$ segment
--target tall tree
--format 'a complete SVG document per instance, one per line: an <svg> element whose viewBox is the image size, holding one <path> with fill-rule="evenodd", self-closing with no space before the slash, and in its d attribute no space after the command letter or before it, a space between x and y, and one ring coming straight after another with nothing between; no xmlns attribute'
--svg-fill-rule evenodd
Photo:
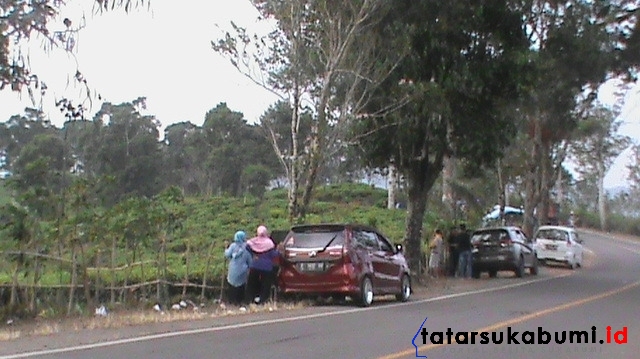
<svg viewBox="0 0 640 359"><path fill-rule="evenodd" d="M206 187L206 169L204 165L206 148L198 143L199 137L204 144L204 136L202 136L202 128L190 122L182 122L169 125L165 130L163 152L164 150L165 172L164 170L165 188L172 185L180 187L186 195L194 195L204 193L203 189Z"/></svg>
<svg viewBox="0 0 640 359"><path fill-rule="evenodd" d="M65 155L67 151L66 146L62 139L54 135L43 134L37 136L22 149L17 160L14 165L14 176L9 180L17 190L18 195L22 202L42 219L54 219L58 213L59 194L67 188L64 179L65 173L69 171L71 162Z"/></svg>
<svg viewBox="0 0 640 359"><path fill-rule="evenodd" d="M313 188L326 158L327 137L331 142L334 135L344 129L344 123L369 101L368 93L387 77L394 64L387 56L379 56L381 52L393 49L379 47L380 39L373 26L383 18L392 4L381 0L360 0L347 2L295 0L278 1L268 0L252 0L262 18L276 23L278 28L265 37L251 36L246 29L234 25L234 33L227 32L223 39L213 43L214 50L229 58L232 64L256 82L278 95L283 102L290 104L292 111L290 130L292 149L291 154L284 158L287 168L289 191L289 212L291 219L304 217L307 207L311 201ZM301 116L307 105L312 109L313 118L308 146L303 151L300 137ZM298 190L302 184L303 188L302 195ZM365 37L368 41L356 41Z"/></svg>
<svg viewBox="0 0 640 359"><path fill-rule="evenodd" d="M206 114L203 129L206 140L209 147L209 152L207 161L207 165L212 173L212 187L215 193L220 193L224 192L233 195L237 195L240 189L240 179L242 172L242 162L238 159L242 155L244 138L246 132L247 124L242 113L233 111L227 107L226 103L220 103Z"/></svg>
<svg viewBox="0 0 640 359"><path fill-rule="evenodd" d="M431 0L394 2L395 18L382 30L397 46L408 41L409 53L386 84L380 87L379 107L409 99L407 104L388 116L364 115L355 128L356 137L364 148L370 166L385 167L392 160L406 180L408 200L405 240L410 267L414 270L419 269L421 234L428 193L442 172L444 155L452 155L468 164L492 163L503 147L508 143L514 128L513 123L499 112L503 101L517 95L515 76L523 71L523 53L528 46L522 30L521 14L512 11L507 3L471 4L465 1L442 2Z"/></svg>
<svg viewBox="0 0 640 359"><path fill-rule="evenodd" d="M26 108L24 114L12 116L9 120L0 125L0 149L4 158L2 168L8 171L12 171L14 163L18 160L22 148L31 142L36 136L44 134L53 135L58 135L57 129L50 123L42 112L36 109L30 108Z"/></svg>
<svg viewBox="0 0 640 359"><path fill-rule="evenodd" d="M566 146L580 115L595 100L595 93L600 84L615 72L627 72L633 57L637 63L638 55L628 56L629 41L633 36L637 3L633 1L612 2L608 1L582 1L556 2L532 0L522 4L525 27L531 47L530 61L534 70L531 75L527 93L517 105L529 136L526 144L529 155L527 165L524 232L532 234L535 225L534 212L538 213L538 220L544 221L548 213L550 189L555 183L566 153ZM629 60L621 63L620 57L624 57Z"/></svg>
<svg viewBox="0 0 640 359"><path fill-rule="evenodd" d="M242 180L244 169L250 165L262 165L266 168L276 167L276 160L267 140L261 133L259 126L247 124L242 113L233 111L227 107L226 103L221 103L206 114L203 131L209 151L206 164L211 172L212 188L219 193L225 193L236 196L241 194L244 190L242 186Z"/></svg>
<svg viewBox="0 0 640 359"><path fill-rule="evenodd" d="M598 196L597 200L600 225L602 230L607 230L607 214L606 210L607 194L604 185L604 180L614 161L630 143L630 138L618 133L620 122L615 113L607 108L599 107L592 110L588 117L580 122L577 140L572 143L572 151L578 165L577 171L585 178L591 177L596 179Z"/></svg>
<svg viewBox="0 0 640 359"><path fill-rule="evenodd" d="M141 196L152 197L161 190L160 172L162 168L162 159L159 140L159 123L155 117L150 115L143 115L139 112L144 106L145 98L140 98L128 103L114 105L110 103L104 103L101 109L94 117L97 124L106 124L100 128L97 141L93 144L85 165L89 173L95 174L94 179L101 180L103 184L101 194L106 203L112 205L121 199L131 196Z"/></svg>

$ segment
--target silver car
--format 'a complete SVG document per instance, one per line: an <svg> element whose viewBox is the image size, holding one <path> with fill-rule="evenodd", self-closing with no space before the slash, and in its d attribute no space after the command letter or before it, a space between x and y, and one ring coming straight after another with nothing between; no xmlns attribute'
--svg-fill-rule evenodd
<svg viewBox="0 0 640 359"><path fill-rule="evenodd" d="M506 270L513 271L517 277L523 277L527 268L532 275L538 275L538 263L533 246L533 242L517 227L507 226L502 227L496 227L479 229L474 232L471 239L473 248L472 253L473 258L472 260L473 266L472 273L473 277L478 278L482 272L488 272L490 277L495 277L498 271Z"/></svg>

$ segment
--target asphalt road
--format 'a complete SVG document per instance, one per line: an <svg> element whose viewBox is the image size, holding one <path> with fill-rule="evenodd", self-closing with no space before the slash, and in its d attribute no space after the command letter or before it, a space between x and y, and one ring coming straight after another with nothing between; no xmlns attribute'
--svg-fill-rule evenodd
<svg viewBox="0 0 640 359"><path fill-rule="evenodd" d="M485 279L500 282L504 288L481 290L460 295L411 301L407 303L382 302L364 309L347 306L310 308L303 313L275 316L247 317L180 331L178 327L172 332L78 346L38 349L35 342L25 343L21 349L0 344L0 359L17 358L89 358L102 359L125 358L187 358L191 359L244 358L366 358L381 359L426 357L431 358L581 358L640 358L640 244L584 233L585 246L594 253L589 265L577 270L543 268L538 277ZM476 344L455 343L457 332L459 341L474 335L469 332L488 332L488 338L503 336L503 344L479 344L481 334L475 335ZM554 336L563 332L586 331L588 343L574 341L556 345ZM448 327L454 333L451 345L432 344L430 340L433 332L444 332L444 342ZM550 344L522 344L523 340L538 336L538 331L549 332ZM626 327L626 338L619 333L617 339L626 339L627 344L615 344L615 333ZM513 337L521 344L507 344L509 330L519 333ZM427 343L423 344L420 330L423 320ZM607 344L607 326L611 327L612 344ZM415 336L418 351L412 345Z"/></svg>

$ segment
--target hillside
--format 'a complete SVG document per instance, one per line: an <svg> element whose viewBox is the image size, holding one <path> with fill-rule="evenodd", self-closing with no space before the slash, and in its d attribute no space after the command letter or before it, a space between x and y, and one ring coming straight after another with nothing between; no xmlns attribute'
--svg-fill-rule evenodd
<svg viewBox="0 0 640 359"><path fill-rule="evenodd" d="M150 300L164 302L176 297L213 298L219 296L220 284L226 271L223 253L226 244L237 230L244 230L251 236L259 224L266 224L271 231L287 231L290 226L287 213L286 189L268 191L262 199L250 197L182 197L175 190L152 199L131 199L108 209L89 207L82 217L72 217L72 222L38 222L28 229L28 241L15 241L7 231L0 241L0 251L5 259L0 264L0 304L7 304L12 288L35 289L16 292L16 300L24 310L27 303L38 303L53 314L69 307L69 293L73 292L76 310L83 312L89 302L141 304ZM395 244L403 240L406 214L404 210L386 208L386 191L362 184L345 184L318 188L304 223L352 222L378 227ZM430 232L437 226L444 226L435 209L425 217L425 234Z"/></svg>

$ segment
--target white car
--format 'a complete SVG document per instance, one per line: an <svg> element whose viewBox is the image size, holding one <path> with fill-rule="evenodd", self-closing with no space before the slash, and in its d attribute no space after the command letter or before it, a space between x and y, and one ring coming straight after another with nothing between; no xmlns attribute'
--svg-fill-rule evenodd
<svg viewBox="0 0 640 359"><path fill-rule="evenodd" d="M574 228L563 226L550 226L546 225L538 228L534 236L534 247L538 260L543 263L562 263L567 265L572 269L578 267L582 267L583 261L583 242Z"/></svg>

